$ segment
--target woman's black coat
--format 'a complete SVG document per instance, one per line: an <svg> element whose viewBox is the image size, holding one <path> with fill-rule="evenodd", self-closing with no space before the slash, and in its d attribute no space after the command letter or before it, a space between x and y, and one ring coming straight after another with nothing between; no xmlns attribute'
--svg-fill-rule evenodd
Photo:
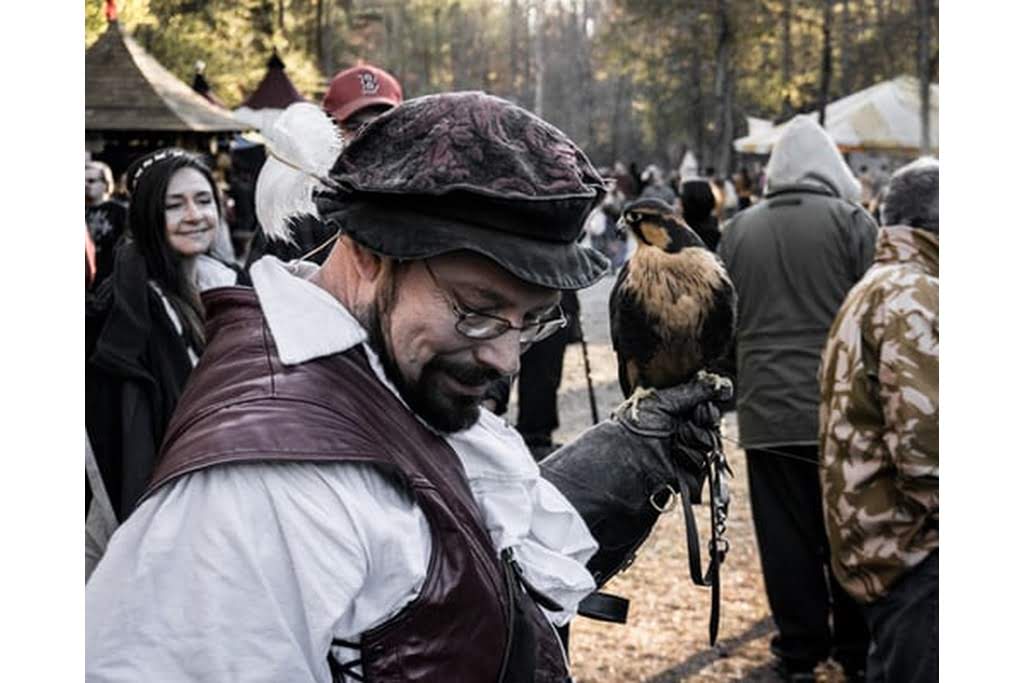
<svg viewBox="0 0 1024 683"><path fill-rule="evenodd" d="M125 242L117 251L114 273L86 301L86 428L109 496L119 523L131 513L154 468L164 432L192 367L184 341L165 311L161 298L149 284L144 262L133 242Z"/></svg>

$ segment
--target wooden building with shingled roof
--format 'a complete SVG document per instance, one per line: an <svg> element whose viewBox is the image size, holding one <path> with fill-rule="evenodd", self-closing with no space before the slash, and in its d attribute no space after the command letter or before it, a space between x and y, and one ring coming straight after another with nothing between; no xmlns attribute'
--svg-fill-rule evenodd
<svg viewBox="0 0 1024 683"><path fill-rule="evenodd" d="M122 30L117 20L113 18L102 36L85 53L85 120L86 148L93 158L107 162L117 174L123 171L134 158L158 148L172 145L214 155L235 134L253 128L232 116L231 112L208 101L163 66Z"/></svg>

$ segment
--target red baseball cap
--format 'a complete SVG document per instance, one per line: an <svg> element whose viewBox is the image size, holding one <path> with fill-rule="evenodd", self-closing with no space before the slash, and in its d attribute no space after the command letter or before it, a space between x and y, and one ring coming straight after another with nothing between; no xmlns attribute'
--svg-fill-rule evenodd
<svg viewBox="0 0 1024 683"><path fill-rule="evenodd" d="M360 65L342 71L334 76L322 101L322 107L340 123L357 111L370 106L383 104L394 107L403 101L403 93L398 80L386 71L371 65Z"/></svg>

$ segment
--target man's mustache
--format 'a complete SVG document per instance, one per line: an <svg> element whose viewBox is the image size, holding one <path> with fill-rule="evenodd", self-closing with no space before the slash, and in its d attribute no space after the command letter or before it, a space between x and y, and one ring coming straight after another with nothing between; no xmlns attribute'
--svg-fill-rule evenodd
<svg viewBox="0 0 1024 683"><path fill-rule="evenodd" d="M466 364L438 357L431 360L426 366L426 370L433 372L442 372L449 375L464 385L473 387L491 383L501 378L502 374L493 369L470 364Z"/></svg>

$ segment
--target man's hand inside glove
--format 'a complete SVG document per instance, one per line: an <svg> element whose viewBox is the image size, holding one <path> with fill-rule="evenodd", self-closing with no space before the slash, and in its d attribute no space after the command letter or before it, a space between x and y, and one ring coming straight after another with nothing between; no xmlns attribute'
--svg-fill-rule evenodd
<svg viewBox="0 0 1024 683"><path fill-rule="evenodd" d="M601 547L589 565L599 583L603 583L623 566L646 537L660 513L651 503L670 489L678 490L680 478L687 483L690 500L695 500L706 474L704 468L705 456L715 446L719 414L715 403L727 401L733 391L729 380L700 372L694 380L674 387L649 392L634 403L621 405L610 418L591 428L541 462L542 475L557 487L577 509Z"/></svg>
<svg viewBox="0 0 1024 683"><path fill-rule="evenodd" d="M633 433L647 437L665 438L676 433L682 428L690 425L692 421L699 421L700 427L710 427L717 424L719 413L715 403L727 402L732 394L732 384L727 378L701 371L689 382L662 390L650 390L633 404L629 401L623 403L613 412L613 418Z"/></svg>
<svg viewBox="0 0 1024 683"><path fill-rule="evenodd" d="M717 437L721 416L718 405L731 399L733 387L727 378L701 371L692 381L663 390L649 390L640 400L623 402L613 413L613 418L634 434L650 438L670 439L672 456L683 468L691 502L700 503L703 485L706 455L717 448Z"/></svg>

